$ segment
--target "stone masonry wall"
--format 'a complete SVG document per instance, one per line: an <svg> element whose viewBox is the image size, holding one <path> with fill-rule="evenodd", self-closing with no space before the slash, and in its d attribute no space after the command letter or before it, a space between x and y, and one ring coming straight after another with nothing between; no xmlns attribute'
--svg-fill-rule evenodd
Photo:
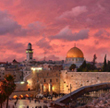
<svg viewBox="0 0 110 108"><path fill-rule="evenodd" d="M60 92L63 93L70 93L70 90L72 91L73 91L81 87L91 85L97 84L101 83L110 82L110 72L68 72L65 70L63 70L60 75ZM70 85L71 85L71 89L70 89Z"/></svg>

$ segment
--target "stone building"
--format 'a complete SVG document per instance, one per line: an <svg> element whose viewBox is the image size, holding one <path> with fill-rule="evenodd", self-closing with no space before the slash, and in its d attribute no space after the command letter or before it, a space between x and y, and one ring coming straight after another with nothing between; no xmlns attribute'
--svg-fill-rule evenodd
<svg viewBox="0 0 110 108"><path fill-rule="evenodd" d="M60 93L60 72L58 71L43 71L37 74L38 80L38 81L40 84L40 89L42 93L50 92L48 93L52 94L52 92Z"/></svg>
<svg viewBox="0 0 110 108"><path fill-rule="evenodd" d="M19 67L15 65L11 65L9 66L4 66L0 67L0 80L3 80L5 75L8 74L10 74L14 76L16 82L17 81L22 81L23 79L23 73L22 68Z"/></svg>
<svg viewBox="0 0 110 108"><path fill-rule="evenodd" d="M28 88L31 90L36 90L36 92L37 92L40 93L38 92L45 94L43 93L48 93L52 94L53 92L60 93L60 71L43 70L39 71L35 70L37 71L32 71L32 73L28 76L25 78L25 82L27 82Z"/></svg>

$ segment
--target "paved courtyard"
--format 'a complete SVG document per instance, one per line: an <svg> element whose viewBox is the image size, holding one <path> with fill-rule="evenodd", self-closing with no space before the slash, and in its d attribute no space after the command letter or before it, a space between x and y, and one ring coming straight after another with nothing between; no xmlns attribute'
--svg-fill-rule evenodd
<svg viewBox="0 0 110 108"><path fill-rule="evenodd" d="M26 99L19 99L16 104L15 106L15 104L16 100L11 100L9 101L9 105L10 107L8 108L13 108L14 105L14 108L27 108L28 105L29 107L30 108L35 108L37 105L37 107L40 106L43 108L44 105L48 105L48 103L44 103L42 99L39 104L38 100L35 104L35 101L33 100L32 99L30 103L30 100ZM6 103L4 103L4 107L2 108L5 108Z"/></svg>

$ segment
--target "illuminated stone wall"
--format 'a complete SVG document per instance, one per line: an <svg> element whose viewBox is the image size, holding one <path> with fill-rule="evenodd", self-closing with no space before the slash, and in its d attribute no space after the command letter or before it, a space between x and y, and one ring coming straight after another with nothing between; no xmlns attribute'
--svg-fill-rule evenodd
<svg viewBox="0 0 110 108"><path fill-rule="evenodd" d="M49 70L47 71L43 71L39 73L38 74L38 82L43 85L43 90L41 91L46 92L48 91L49 93L51 89L50 86L51 83L52 87L52 92L54 92L59 93L60 91L60 71L53 71ZM41 87L40 89L42 89Z"/></svg>
<svg viewBox="0 0 110 108"><path fill-rule="evenodd" d="M50 88L51 90L50 85L51 83L52 87L52 92L54 92L59 93L60 91L60 71L46 70L42 70L44 71L32 71L31 74L24 78L26 79L24 81L29 83L27 83L28 89L29 87L32 91L32 89L36 89L37 92L38 90L39 89L41 93L46 92L50 92ZM38 83L40 86L40 88L38 88Z"/></svg>
<svg viewBox="0 0 110 108"><path fill-rule="evenodd" d="M58 71L53 71L47 70L49 71L45 71L35 72L31 74L30 75L30 76L26 78L27 82L28 80L32 80L32 83L18 84L17 85L16 91L24 90L28 90L29 87L32 90L31 86L32 87L36 87L37 82L40 86L40 88L38 88L41 93L48 92L46 91L50 92L50 85L52 85L52 92L61 93L70 93L70 90L73 91L81 87L91 85L97 84L101 83L110 82L110 72L68 72L65 70L60 71L62 72ZM71 90L70 88L71 85ZM38 93L37 91L36 93Z"/></svg>
<svg viewBox="0 0 110 108"><path fill-rule="evenodd" d="M28 90L28 84L27 83L21 84L20 83L16 83L16 90L14 91L21 91Z"/></svg>
<svg viewBox="0 0 110 108"><path fill-rule="evenodd" d="M65 69L65 71L63 70L60 75L60 92L63 93L70 93L70 84L71 86L71 91L73 91L81 87L85 86L92 85L100 83L110 82L110 72L67 72Z"/></svg>

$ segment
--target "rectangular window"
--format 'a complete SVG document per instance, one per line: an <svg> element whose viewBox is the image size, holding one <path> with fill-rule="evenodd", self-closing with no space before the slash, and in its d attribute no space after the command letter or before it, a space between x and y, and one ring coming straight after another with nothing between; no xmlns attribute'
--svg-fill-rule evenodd
<svg viewBox="0 0 110 108"><path fill-rule="evenodd" d="M48 77L48 72L47 75Z"/></svg>
<svg viewBox="0 0 110 108"><path fill-rule="evenodd" d="M46 79L44 79L44 82L46 82Z"/></svg>
<svg viewBox="0 0 110 108"><path fill-rule="evenodd" d="M58 79L56 79L56 82L58 82Z"/></svg>
<svg viewBox="0 0 110 108"><path fill-rule="evenodd" d="M50 79L50 82L52 82L52 79Z"/></svg>

